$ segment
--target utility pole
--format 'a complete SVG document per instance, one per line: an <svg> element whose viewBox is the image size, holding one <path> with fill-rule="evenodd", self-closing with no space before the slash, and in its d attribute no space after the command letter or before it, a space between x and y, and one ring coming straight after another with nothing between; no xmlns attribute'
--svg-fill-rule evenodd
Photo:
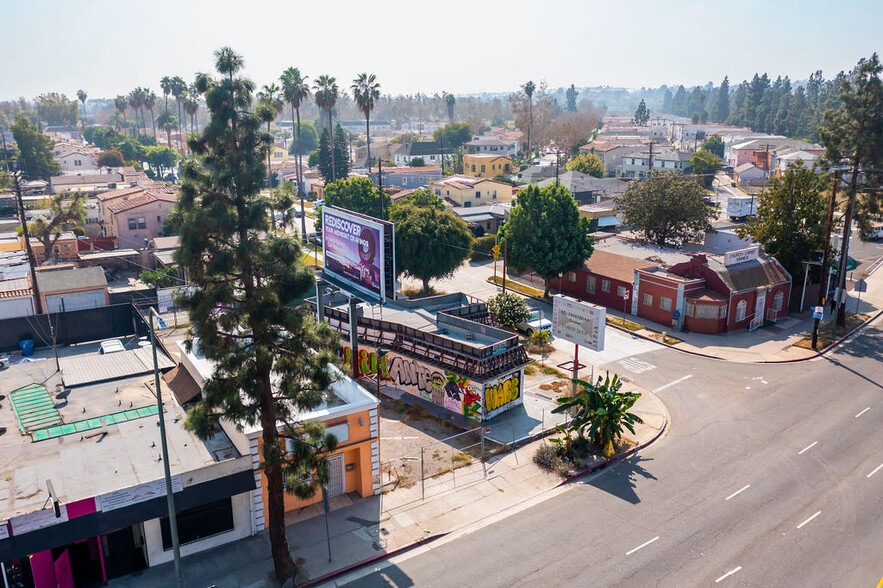
<svg viewBox="0 0 883 588"><path fill-rule="evenodd" d="M763 178L761 196L763 196L765 192L765 187L767 179L769 175L770 162L769 155L769 149L774 146L769 144L766 144L758 146L765 149L764 177ZM752 215L754 210L754 195L752 192L751 199L751 204L749 210L749 215Z"/></svg>
<svg viewBox="0 0 883 588"><path fill-rule="evenodd" d="M648 179L650 178L652 174L653 156L653 143L652 138L649 144L648 172Z"/></svg>
<svg viewBox="0 0 883 588"><path fill-rule="evenodd" d="M17 170L12 173L13 181L19 215L19 219L22 226L22 234L25 244L27 254L34 297L35 313L39 315L43 313L42 302L36 275L36 263L31 244L23 202L21 187L21 173Z"/></svg>
<svg viewBox="0 0 883 588"><path fill-rule="evenodd" d="M856 156L852 168L852 176L850 180L849 201L844 222L843 235L840 254L840 261L838 279L838 285L836 299L836 326L840 327L845 326L845 298L846 276L846 266L848 259L849 241L851 234L851 226L857 194L857 184L859 172L859 158Z"/></svg>
<svg viewBox="0 0 883 588"><path fill-rule="evenodd" d="M839 183L839 169L834 169L834 181L829 206L825 235L825 240L821 264L818 293L817 296L817 306L824 306L827 294L826 290L823 286L826 282L827 268L830 252L830 242L833 225L833 216L836 203L836 196ZM814 321L812 337L812 348L817 349L818 333L821 319L816 318Z"/></svg>
<svg viewBox="0 0 883 588"><path fill-rule="evenodd" d="M503 259L502 282L502 291L505 295L506 291L506 285L507 263L507 241L504 241L503 246Z"/></svg>

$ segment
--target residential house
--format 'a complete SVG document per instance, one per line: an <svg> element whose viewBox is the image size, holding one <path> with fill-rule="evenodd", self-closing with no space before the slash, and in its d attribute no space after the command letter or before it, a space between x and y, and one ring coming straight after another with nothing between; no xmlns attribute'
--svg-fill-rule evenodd
<svg viewBox="0 0 883 588"><path fill-rule="evenodd" d="M357 493L362 497L374 496L379 490L379 484L374 481L379 474L379 400L358 383L334 365L330 369L334 374L334 381L326 392L323 402L313 410L294 416L291 420L302 422L319 422L325 425L325 432L337 437L338 447L326 456L329 469L328 498L347 493ZM261 466L264 456L260 424L236 423L222 419L220 426L240 453L252 458L254 482L258 490L252 493L252 505L255 532L266 529L268 501L266 476ZM181 365L195 382L200 391L214 372L214 362L205 358L200 352L197 338L189 350L183 341L177 343L181 357ZM313 498L301 499L286 493L284 501L285 512L293 512L323 500L321 489ZM288 424L280 421L278 425L280 432L284 432Z"/></svg>
<svg viewBox="0 0 883 588"><path fill-rule="evenodd" d="M57 261L67 261L76 260L78 252L77 242L77 238L75 234L71 232L62 232L53 246L53 250L49 256L45 255L45 247L36 237L30 236L30 242L31 248L38 263L49 259ZM25 246L24 237L19 236L20 246L23 250Z"/></svg>
<svg viewBox="0 0 883 588"><path fill-rule="evenodd" d="M529 183L527 184L537 183L548 178L554 178L555 174L555 166L541 165L534 165L517 172L512 175L512 179L519 183Z"/></svg>
<svg viewBox="0 0 883 588"><path fill-rule="evenodd" d="M147 188L137 187L110 191L98 196L104 217L104 236L116 236L121 247L139 249L145 247L149 240L161 233L167 217L177 201L176 190L174 186L158 188Z"/></svg>
<svg viewBox="0 0 883 588"><path fill-rule="evenodd" d="M691 168L690 161L692 156L691 152L666 148L654 149L651 156L649 148L639 148L624 154L622 159L620 175L629 178L643 178L647 176L649 161L652 156L653 170L676 170L682 172L688 172Z"/></svg>
<svg viewBox="0 0 883 588"><path fill-rule="evenodd" d="M109 297L106 278L103 269L99 267L56 269L44 266L38 270L36 274L38 287L43 309L48 313L60 312L105 306L109 304Z"/></svg>
<svg viewBox="0 0 883 588"><path fill-rule="evenodd" d="M461 175L453 175L431 183L429 187L432 192L454 206L462 206L469 207L490 204L497 202L508 202L512 200L513 190L511 185L488 178L479 178Z"/></svg>
<svg viewBox="0 0 883 588"><path fill-rule="evenodd" d="M442 164L442 154L444 146L434 141L422 141L424 142L404 143L393 153L393 160L395 164L401 166L410 164L412 159L419 158L423 160L425 164L433 166ZM445 161L452 159L452 150L449 145L445 151Z"/></svg>
<svg viewBox="0 0 883 588"><path fill-rule="evenodd" d="M441 167L435 166L422 166L418 167L404 166L397 167L384 167L382 170L382 185L385 187L397 186L405 189L418 188L423 187L442 178L442 172ZM380 179L376 165L372 170L370 177L373 183L377 185Z"/></svg>
<svg viewBox="0 0 883 588"><path fill-rule="evenodd" d="M616 215L616 209L611 200L608 204L604 205L598 204L586 204L579 206L579 211L580 215L588 219L595 228L595 230L606 231L610 232L615 231L621 224Z"/></svg>
<svg viewBox="0 0 883 588"><path fill-rule="evenodd" d="M746 186L750 181L765 178L766 172L752 163L747 162L735 168L733 172L735 181L741 185Z"/></svg>
<svg viewBox="0 0 883 588"><path fill-rule="evenodd" d="M79 130L75 126L67 125L48 125L42 130L45 134L68 141L75 141L82 142L83 138Z"/></svg>
<svg viewBox="0 0 883 588"><path fill-rule="evenodd" d="M365 119L359 119L357 120L335 121L335 123L340 125L344 129L352 133L357 133L366 134L367 130ZM372 120L370 122L370 129L371 133L378 131L387 131L392 130L392 123L387 120Z"/></svg>
<svg viewBox="0 0 883 588"><path fill-rule="evenodd" d="M54 157L59 162L62 173L84 173L97 172L99 167L91 154L81 151L69 151Z"/></svg>
<svg viewBox="0 0 883 588"><path fill-rule="evenodd" d="M508 175L512 173L513 167L512 158L506 155L480 154L463 154L463 169L465 174L474 177L484 177L488 178L503 175Z"/></svg>
<svg viewBox="0 0 883 588"><path fill-rule="evenodd" d="M799 149L789 149L776 152L772 163L773 167L773 175L780 176L784 174L788 167L799 162L807 169L812 169L814 164L821 156ZM821 173L821 169L817 169L816 173Z"/></svg>
<svg viewBox="0 0 883 588"><path fill-rule="evenodd" d="M276 145L274 145L271 150L270 157L271 155L271 167L273 163L278 163L288 161L290 157L288 150L283 147Z"/></svg>
<svg viewBox="0 0 883 588"><path fill-rule="evenodd" d="M767 136L765 137L753 138L743 142L729 145L725 150L725 158L730 166L735 168L747 163L752 163L763 170L771 170L769 153L781 148L798 149L817 156L824 156L824 147L801 140L775 136Z"/></svg>
<svg viewBox="0 0 883 588"><path fill-rule="evenodd" d="M455 207L452 209L467 225L476 236L491 235L495 235L501 226L506 222L511 211L511 203L496 203L498 204L463 207Z"/></svg>
<svg viewBox="0 0 883 588"><path fill-rule="evenodd" d="M590 204L599 202L603 198L610 198L623 192L627 186L625 182L610 178L598 178L576 171L566 171L558 175L557 183L570 191L576 201ZM556 177L539 181L538 187L543 188L556 185Z"/></svg>
<svg viewBox="0 0 883 588"><path fill-rule="evenodd" d="M54 195L66 190L74 190L78 189L88 192L96 192L102 190L110 190L115 189L125 181L122 174L114 173L105 174L94 173L90 174L68 174L57 176L50 178L51 191Z"/></svg>
<svg viewBox="0 0 883 588"><path fill-rule="evenodd" d="M589 153L594 153L599 157L604 165L607 177L614 177L621 166L623 155L633 149L635 145L626 145L603 141L595 141L586 145L580 146L580 154Z"/></svg>
<svg viewBox="0 0 883 588"><path fill-rule="evenodd" d="M464 144L464 154L472 154L505 155L513 157L519 153L519 141L516 139L504 139L498 135L491 135L489 136L476 136L470 141Z"/></svg>
<svg viewBox="0 0 883 588"><path fill-rule="evenodd" d="M32 316L35 314L34 299L29 277L22 277L5 280L0 280L0 320L4 319L27 316Z"/></svg>
<svg viewBox="0 0 883 588"><path fill-rule="evenodd" d="M417 121L408 121L402 122L399 126L399 130L405 132L417 133L418 135L427 134L432 134L437 130L445 126L448 122L444 121L431 121L419 120Z"/></svg>

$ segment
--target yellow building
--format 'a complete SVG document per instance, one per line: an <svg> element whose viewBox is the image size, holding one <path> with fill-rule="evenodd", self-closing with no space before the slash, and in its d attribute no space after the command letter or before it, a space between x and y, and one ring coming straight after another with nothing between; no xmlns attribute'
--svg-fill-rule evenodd
<svg viewBox="0 0 883 588"><path fill-rule="evenodd" d="M486 178L481 178L462 175L455 175L430 183L428 188L433 193L455 206L461 206L468 207L512 201L513 189L509 184Z"/></svg>
<svg viewBox="0 0 883 588"><path fill-rule="evenodd" d="M271 163L280 163L289 160L290 156L288 150L277 146L274 146L271 151Z"/></svg>
<svg viewBox="0 0 883 588"><path fill-rule="evenodd" d="M490 178L501 175L507 175L512 173L513 165L511 157L503 155L481 154L464 154L463 159L463 168L466 175L485 178Z"/></svg>

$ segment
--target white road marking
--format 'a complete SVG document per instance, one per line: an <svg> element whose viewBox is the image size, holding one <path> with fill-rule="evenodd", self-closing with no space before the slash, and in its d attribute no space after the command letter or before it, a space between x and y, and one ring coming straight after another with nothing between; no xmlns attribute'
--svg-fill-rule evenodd
<svg viewBox="0 0 883 588"><path fill-rule="evenodd" d="M800 455L807 451L816 445L817 445L818 441L814 442L799 452L798 451L798 455Z"/></svg>
<svg viewBox="0 0 883 588"><path fill-rule="evenodd" d="M870 478L876 473L882 469L883 469L883 464L882 464L876 468L866 476L866 478Z"/></svg>
<svg viewBox="0 0 883 588"><path fill-rule="evenodd" d="M727 501L736 496L742 492L750 487L750 483L746 485L742 488L732 494L725 499Z"/></svg>
<svg viewBox="0 0 883 588"><path fill-rule="evenodd" d="M866 408L857 414L856 414L854 418L858 418L864 414L865 412L869 411L871 407L868 407Z"/></svg>
<svg viewBox="0 0 883 588"><path fill-rule="evenodd" d="M670 387L676 385L693 377L693 375L687 375L676 380L664 385L657 388L653 391L655 394Z"/></svg>
<svg viewBox="0 0 883 588"><path fill-rule="evenodd" d="M633 358L627 358L618 361L617 363L621 365L625 369L637 374L655 369L656 365Z"/></svg>
<svg viewBox="0 0 883 588"><path fill-rule="evenodd" d="M627 552L626 551L626 555L630 555L639 550L649 545L654 542L660 538L661 537L657 536L652 539Z"/></svg>
<svg viewBox="0 0 883 588"><path fill-rule="evenodd" d="M734 574L741 570L742 568L741 566L737 566L737 567L723 575L717 579L716 578L715 583L720 583L721 581Z"/></svg>
<svg viewBox="0 0 883 588"><path fill-rule="evenodd" d="M801 523L795 528L800 529L805 525L810 522L814 519L820 514L821 514L821 511L819 511Z"/></svg>

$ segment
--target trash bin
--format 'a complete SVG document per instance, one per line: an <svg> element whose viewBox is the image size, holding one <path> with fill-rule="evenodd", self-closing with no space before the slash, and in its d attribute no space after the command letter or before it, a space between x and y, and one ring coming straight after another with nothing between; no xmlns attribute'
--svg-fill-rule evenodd
<svg viewBox="0 0 883 588"><path fill-rule="evenodd" d="M25 357L28 357L32 355L34 350L34 345L35 343L33 339L26 339L19 342L19 345L22 351L22 355Z"/></svg>

